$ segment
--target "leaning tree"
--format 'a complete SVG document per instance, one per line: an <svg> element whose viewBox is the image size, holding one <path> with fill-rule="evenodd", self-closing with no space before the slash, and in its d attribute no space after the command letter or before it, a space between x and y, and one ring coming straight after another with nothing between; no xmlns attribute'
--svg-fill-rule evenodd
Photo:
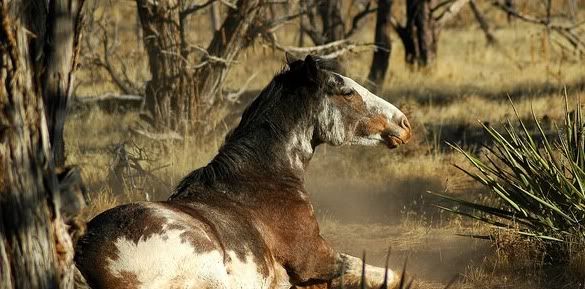
<svg viewBox="0 0 585 289"><path fill-rule="evenodd" d="M68 233L65 218L61 211L64 197L57 177L51 148L62 147L62 129L64 121L64 110L71 87L73 71L75 67L83 0L24 1L20 0L0 0L0 102L0 288L73 288L74 265L72 240Z"/></svg>

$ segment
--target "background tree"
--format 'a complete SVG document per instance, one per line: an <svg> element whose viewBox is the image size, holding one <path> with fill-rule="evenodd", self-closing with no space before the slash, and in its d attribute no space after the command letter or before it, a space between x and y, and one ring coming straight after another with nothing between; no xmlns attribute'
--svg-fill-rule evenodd
<svg viewBox="0 0 585 289"><path fill-rule="evenodd" d="M187 16L211 4L215 1L183 7L181 1L173 0L150 1L137 0L138 12L144 32L144 43L147 51L152 79L146 83L145 100L147 109L151 114L153 123L159 128L169 128L173 130L183 130L191 127L201 114L206 112L214 103L229 69L243 47L247 46L253 36L249 34L262 6L260 0L239 0L229 11L227 17L206 48L191 45L187 42L185 34Z"/></svg>
<svg viewBox="0 0 585 289"><path fill-rule="evenodd" d="M399 36L403 44L405 53L405 59L406 63L414 67L426 67L435 63L437 55L439 36L440 32L444 25L454 17L470 0L450 0L445 1L429 0L406 0L406 23L402 26L394 20L393 25Z"/></svg>
<svg viewBox="0 0 585 289"><path fill-rule="evenodd" d="M0 79L3 84L0 89L0 288L73 288L73 277L75 268L73 262L73 245L65 223L65 218L61 212L63 195L55 171L49 139L62 138L62 130L65 114L64 110L72 81L72 75L76 62L78 35L83 1L13 1L1 0L0 6ZM57 131L59 135L49 135ZM43 98L49 105L44 105Z"/></svg>
<svg viewBox="0 0 585 289"><path fill-rule="evenodd" d="M382 86L388 69L391 52L390 22L393 0L378 0L377 12L376 13L375 35L375 39L374 41L376 46L369 72L368 79L374 92L382 90Z"/></svg>
<svg viewBox="0 0 585 289"><path fill-rule="evenodd" d="M309 36L315 45L321 45L345 39L353 35L366 16L376 11L376 8L371 8L371 1L369 0L356 2L355 0L350 3L350 12L354 5L361 4L361 7L351 20L351 24L349 29L346 28L346 22L341 12L342 6L342 1L334 0L310 0L308 1L301 1L301 12L307 15L306 17L307 21L301 21L301 31Z"/></svg>

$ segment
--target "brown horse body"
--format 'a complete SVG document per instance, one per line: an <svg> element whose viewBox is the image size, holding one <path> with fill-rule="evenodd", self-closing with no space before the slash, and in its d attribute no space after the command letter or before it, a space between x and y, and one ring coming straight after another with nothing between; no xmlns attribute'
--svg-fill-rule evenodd
<svg viewBox="0 0 585 289"><path fill-rule="evenodd" d="M393 148L410 138L410 127L404 115L393 106L378 98L351 80L328 70L310 57L289 64L290 68L277 76L244 113L239 126L231 133L215 158L205 167L194 171L180 183L167 202L135 203L117 207L100 214L89 223L87 233L79 242L75 261L92 288L289 288L294 285L325 284L345 272L346 285L356 284L360 280L361 266L359 259L334 251L321 236L309 197L303 185L303 175L317 145L324 143L338 145L351 143L368 145L382 143ZM385 270L368 266L366 278L369 286L380 286ZM396 273L389 271L390 285L396 282Z"/></svg>

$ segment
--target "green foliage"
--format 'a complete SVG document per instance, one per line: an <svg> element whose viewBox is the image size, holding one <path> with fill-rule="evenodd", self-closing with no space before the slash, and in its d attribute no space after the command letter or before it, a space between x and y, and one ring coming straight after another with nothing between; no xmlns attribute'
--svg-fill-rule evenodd
<svg viewBox="0 0 585 289"><path fill-rule="evenodd" d="M527 122L522 121L513 105L518 122L517 127L507 120L502 134L492 127L484 126L484 130L488 133L494 145L486 148L488 152L483 158L465 151L459 146L452 147L464 155L475 168L469 171L457 165L457 167L487 188L499 201L497 206L473 203L443 195L434 194L446 200L459 204L457 210L440 206L441 209L470 217L490 224L498 228L513 229L520 234L553 241L565 241L577 238L582 239L585 235L585 131L580 104L576 104L574 111L570 111L566 100L565 120L560 127L556 125L557 131L554 137L546 134L540 122L532 112L534 130L532 134L526 126Z"/></svg>

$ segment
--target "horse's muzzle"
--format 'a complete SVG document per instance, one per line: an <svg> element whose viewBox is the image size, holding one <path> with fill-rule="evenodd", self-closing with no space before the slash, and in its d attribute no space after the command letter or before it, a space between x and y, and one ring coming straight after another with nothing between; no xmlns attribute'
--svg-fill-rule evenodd
<svg viewBox="0 0 585 289"><path fill-rule="evenodd" d="M399 123L399 127L398 131L394 130L383 133L382 136L387 146L391 149L395 148L403 144L409 143L408 142L412 136L410 124L405 116L401 116L399 120L395 123Z"/></svg>

